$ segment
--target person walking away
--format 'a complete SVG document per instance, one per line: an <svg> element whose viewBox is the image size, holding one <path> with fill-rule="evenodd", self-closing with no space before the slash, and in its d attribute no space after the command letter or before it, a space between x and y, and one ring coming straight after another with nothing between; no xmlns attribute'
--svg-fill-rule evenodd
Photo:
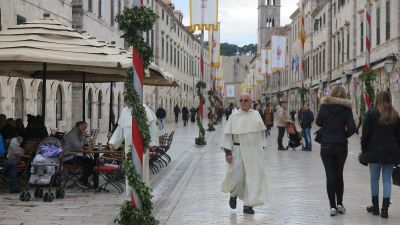
<svg viewBox="0 0 400 225"><path fill-rule="evenodd" d="M297 111L293 110L290 112L292 122L295 123L295 118L296 112Z"/></svg>
<svg viewBox="0 0 400 225"><path fill-rule="evenodd" d="M256 110L251 109L251 98L249 94L245 93L240 96L240 104L241 108L232 114L229 118L224 131L224 135L222 147L225 152L225 156L227 164L227 170L225 178L222 185L222 192L226 193L230 193L230 197L229 204L232 209L236 208L238 196L244 203L243 212L247 214L254 214L253 207L263 205L266 199L267 190L266 163L263 150L267 143L266 140L264 123Z"/></svg>
<svg viewBox="0 0 400 225"><path fill-rule="evenodd" d="M331 92L331 96L328 96L321 99L321 106L316 121L317 125L322 128L321 149L320 155L325 169L327 183L326 184L327 192L330 205L330 215L333 216L346 213L343 204L343 194L344 190L343 171L348 152L348 143L347 139L353 135L356 131L356 127L353 116L351 101L347 99L347 95L345 89L340 86L335 86Z"/></svg>
<svg viewBox="0 0 400 225"><path fill-rule="evenodd" d="M266 127L267 128L266 133L268 135L270 135L270 132L273 126L273 113L269 103L267 103L265 108L264 111L263 120Z"/></svg>
<svg viewBox="0 0 400 225"><path fill-rule="evenodd" d="M192 124L194 124L196 119L196 110L193 106L190 110L191 117L190 121L191 119Z"/></svg>
<svg viewBox="0 0 400 225"><path fill-rule="evenodd" d="M189 111L187 107L185 105L182 109L182 119L185 127L187 125L189 117Z"/></svg>
<svg viewBox="0 0 400 225"><path fill-rule="evenodd" d="M277 119L278 135L278 150L286 150L288 149L283 146L283 138L284 136L287 119L286 104L286 100L282 100L279 102L279 106L278 104L276 114Z"/></svg>
<svg viewBox="0 0 400 225"><path fill-rule="evenodd" d="M175 107L174 107L175 121L177 124L178 122L179 113L181 112L181 111L177 103Z"/></svg>
<svg viewBox="0 0 400 225"><path fill-rule="evenodd" d="M158 128L159 130L163 130L164 128L165 123L166 113L165 109L160 105L156 112L156 116L158 121Z"/></svg>
<svg viewBox="0 0 400 225"><path fill-rule="evenodd" d="M382 218L388 218L388 208L390 203L392 180L392 173L394 165L400 163L400 149L399 145L400 135L400 121L398 112L394 108L391 102L391 98L389 92L384 91L377 94L375 104L375 108L368 111L363 126L363 131L361 141L362 151L369 166L371 187L372 206L367 206L367 211L375 215L381 215ZM380 173L382 170L383 196L381 214L379 211L379 187Z"/></svg>
<svg viewBox="0 0 400 225"><path fill-rule="evenodd" d="M312 111L310 109L308 104L307 103L304 105L302 118L300 124L300 125L303 131L305 141L305 145L303 149L301 150L310 151L312 150L312 146L311 131L312 123L314 120L314 115Z"/></svg>

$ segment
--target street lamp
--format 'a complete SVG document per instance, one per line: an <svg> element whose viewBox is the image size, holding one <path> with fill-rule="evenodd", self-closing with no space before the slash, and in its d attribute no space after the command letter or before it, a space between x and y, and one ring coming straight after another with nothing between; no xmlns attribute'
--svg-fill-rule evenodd
<svg viewBox="0 0 400 225"><path fill-rule="evenodd" d="M384 63L385 65L385 69L387 74L388 86L388 90L390 94L390 75L392 72L394 67L395 61L395 57L391 55L389 56L388 56Z"/></svg>

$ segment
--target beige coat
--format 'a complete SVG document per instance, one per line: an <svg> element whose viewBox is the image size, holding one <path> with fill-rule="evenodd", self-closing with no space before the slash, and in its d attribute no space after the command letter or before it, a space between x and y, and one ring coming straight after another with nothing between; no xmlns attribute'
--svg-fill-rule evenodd
<svg viewBox="0 0 400 225"><path fill-rule="evenodd" d="M286 110L281 106L279 105L277 106L276 117L276 126L279 127L284 127L286 126L287 118L287 114Z"/></svg>

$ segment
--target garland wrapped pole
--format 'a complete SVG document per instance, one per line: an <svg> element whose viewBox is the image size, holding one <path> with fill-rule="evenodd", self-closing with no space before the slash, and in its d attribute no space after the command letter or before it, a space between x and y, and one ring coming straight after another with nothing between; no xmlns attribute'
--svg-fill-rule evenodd
<svg viewBox="0 0 400 225"><path fill-rule="evenodd" d="M215 119L214 110L214 105L215 105L213 101L214 101L214 97L215 95L213 90L210 90L206 93L208 93L208 97L209 103L210 104L208 108L208 119L209 119L208 123L208 127L207 131L215 131L215 129L213 125Z"/></svg>
<svg viewBox="0 0 400 225"><path fill-rule="evenodd" d="M126 104L132 109L132 137L133 145L130 146L131 150L127 155L123 165L128 183L130 187L130 201L126 201L122 206L118 217L115 222L124 225L132 224L151 225L155 225L159 223L151 214L152 210L151 195L148 187L142 182L143 176L143 156L144 150L149 146L150 138L145 110L142 103L143 99L143 90L144 68L148 66L153 58L153 53L151 48L144 40L142 36L142 32L151 30L158 16L150 9L143 6L143 0L135 0L133 8L125 8L122 14L117 15L116 19L119 27L124 33L121 37L125 39L129 44L133 46L133 68L130 68L126 78L124 95Z"/></svg>
<svg viewBox="0 0 400 225"><path fill-rule="evenodd" d="M198 124L199 130L199 137L195 139L195 144L199 146L203 146L206 145L205 136L205 130L202 123L203 116L202 107L199 107L199 111L196 116L197 126ZM198 95L200 102L200 106L202 106L202 103L205 102L205 98L203 94L203 91L206 87L207 86L205 82L201 81L200 81L196 84L197 94Z"/></svg>

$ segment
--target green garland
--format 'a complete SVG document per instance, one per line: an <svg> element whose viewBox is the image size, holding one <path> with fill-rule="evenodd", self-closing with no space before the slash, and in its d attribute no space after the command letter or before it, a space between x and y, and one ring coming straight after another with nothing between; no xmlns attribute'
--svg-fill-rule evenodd
<svg viewBox="0 0 400 225"><path fill-rule="evenodd" d="M200 111L198 114L197 112L196 118L197 124L199 128L199 137L195 139L195 144L199 146L203 146L206 145L205 136L205 130L202 123L200 115ZM202 81L200 81L196 84L197 94L197 95L203 103L204 105L205 103L205 98L202 93L202 89L203 91L206 87L206 83Z"/></svg>
<svg viewBox="0 0 400 225"><path fill-rule="evenodd" d="M303 87L302 88L298 88L298 92L300 95L301 103L302 107L305 103L305 97L307 93L309 90L307 88Z"/></svg>
<svg viewBox="0 0 400 225"><path fill-rule="evenodd" d="M214 96L214 92L211 90L210 90L206 93L208 93L208 98L210 105L208 108L208 119L209 119L208 123L208 127L207 131L215 131L215 127L213 125L213 120L215 119L215 115L213 111L214 107L213 96Z"/></svg>
<svg viewBox="0 0 400 225"><path fill-rule="evenodd" d="M371 103L371 107L373 107L375 100L375 93L373 85L373 82L376 80L377 74L375 71L369 70L365 70L359 75L359 79L363 82L363 85L365 85L365 90L367 93L369 97ZM365 122L364 121L366 110L366 106L364 101L365 99L363 95L363 89L361 92L361 109L360 113L361 119L361 123Z"/></svg>
<svg viewBox="0 0 400 225"><path fill-rule="evenodd" d="M127 43L137 50L143 61L144 69L150 64L153 59L153 51L146 41L145 41L141 33L151 30L158 17L153 11L152 9L142 6L141 7L125 8L122 13L117 15L115 20L118 24L119 29L125 33L120 37L124 38ZM121 225L130 225L134 224L147 225L156 225L160 223L152 215L152 207L151 196L149 188L142 182L140 177L135 170L133 163L131 159L132 155L128 153L123 163L123 168L129 185L135 189L142 202L142 209L134 208L130 201L125 201L121 207L118 217L113 221ZM124 98L126 103L132 110L132 114L136 120L143 139L143 148L144 150L148 148L151 139L147 123L147 119L145 109L141 102L139 96L136 92L133 85L133 80L134 72L132 67L128 69L125 83Z"/></svg>
<svg viewBox="0 0 400 225"><path fill-rule="evenodd" d="M157 15L152 9L142 6L141 7L125 8L122 13L116 16L115 20L118 24L118 28L124 33L121 37L134 48L138 51L144 63L144 67L147 67L153 60L153 51L147 42L143 38L142 32L150 31L152 29L155 22L159 17Z"/></svg>

